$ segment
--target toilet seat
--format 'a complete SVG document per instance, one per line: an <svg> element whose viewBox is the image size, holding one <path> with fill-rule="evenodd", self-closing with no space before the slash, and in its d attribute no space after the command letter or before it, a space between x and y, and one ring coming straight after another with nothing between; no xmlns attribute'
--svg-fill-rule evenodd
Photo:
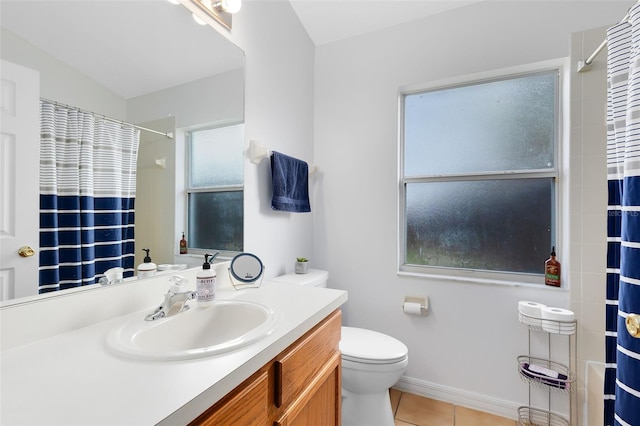
<svg viewBox="0 0 640 426"><path fill-rule="evenodd" d="M339 345L343 360L359 363L368 364L392 364L401 362L407 359L408 348L400 341L390 336L371 330L359 328L342 326L342 337Z"/></svg>

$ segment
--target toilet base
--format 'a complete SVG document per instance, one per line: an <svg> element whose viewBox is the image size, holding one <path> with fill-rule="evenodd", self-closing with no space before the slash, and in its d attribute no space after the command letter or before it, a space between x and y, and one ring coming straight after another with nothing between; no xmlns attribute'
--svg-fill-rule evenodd
<svg viewBox="0 0 640 426"><path fill-rule="evenodd" d="M342 388L342 426L393 426L395 425L388 388L378 393L359 394L355 394Z"/></svg>

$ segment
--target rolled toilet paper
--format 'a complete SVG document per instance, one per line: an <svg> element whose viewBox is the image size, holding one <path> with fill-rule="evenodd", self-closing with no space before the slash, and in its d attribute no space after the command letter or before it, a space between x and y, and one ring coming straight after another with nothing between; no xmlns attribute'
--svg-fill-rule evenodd
<svg viewBox="0 0 640 426"><path fill-rule="evenodd" d="M524 324L540 327L541 325L541 319L542 317L541 310L547 306L538 302L528 301L518 301L518 312L523 315L519 315L520 321Z"/></svg>
<svg viewBox="0 0 640 426"><path fill-rule="evenodd" d="M408 314L415 315L422 315L422 307L420 303L410 302L404 302L403 307L403 311Z"/></svg>
<svg viewBox="0 0 640 426"><path fill-rule="evenodd" d="M573 311L561 308L553 307L546 307L541 309L542 325L543 330L551 333L564 334L573 334L575 331L575 315Z"/></svg>

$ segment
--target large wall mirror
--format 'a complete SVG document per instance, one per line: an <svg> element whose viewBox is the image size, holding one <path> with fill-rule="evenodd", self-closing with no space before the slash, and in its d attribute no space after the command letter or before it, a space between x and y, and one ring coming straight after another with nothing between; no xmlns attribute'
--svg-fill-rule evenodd
<svg viewBox="0 0 640 426"><path fill-rule="evenodd" d="M235 126L243 129L244 113L244 53L213 27L198 25L185 7L161 0L147 1L114 0L76 1L3 0L0 4L0 17L2 26L0 54L4 64L10 63L33 71L37 77L38 97L170 134L172 138L141 130L137 167L135 238L135 266L145 257L142 248L150 248L153 261L158 264L174 264L180 261L176 256L181 234L187 230L185 185L186 137L197 130ZM36 150L34 155L15 155L15 174L3 173L2 227L9 223L10 232L0 230L1 246L7 251L0 260L0 300L38 297L38 255L20 259L15 254L20 246L29 245L37 252L38 240L21 241L9 234L22 227L13 222L23 221L37 236L38 214L32 216L16 214L8 219L4 211L9 209L13 197L38 200L36 195L8 184L38 169L39 159ZM14 148L4 137L6 128L3 123L3 155L6 159ZM3 109L7 86L5 79L9 66L2 68ZM237 161L242 164L242 140L237 151ZM12 264L6 256L15 260Z"/></svg>

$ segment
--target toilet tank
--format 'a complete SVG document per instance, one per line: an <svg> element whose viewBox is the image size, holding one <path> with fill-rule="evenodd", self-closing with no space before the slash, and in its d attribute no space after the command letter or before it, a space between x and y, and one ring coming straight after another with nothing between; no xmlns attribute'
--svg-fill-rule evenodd
<svg viewBox="0 0 640 426"><path fill-rule="evenodd" d="M316 287L326 287L328 278L328 272L323 270L309 269L306 274L297 274L295 273L279 276L272 279L269 281Z"/></svg>

